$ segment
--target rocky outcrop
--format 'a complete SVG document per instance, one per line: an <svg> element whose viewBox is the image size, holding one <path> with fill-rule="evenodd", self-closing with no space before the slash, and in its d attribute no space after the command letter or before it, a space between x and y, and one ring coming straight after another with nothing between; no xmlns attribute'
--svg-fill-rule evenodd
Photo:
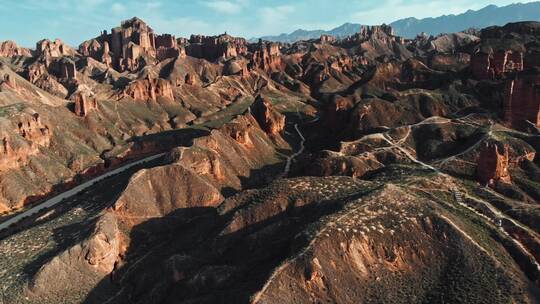
<svg viewBox="0 0 540 304"><path fill-rule="evenodd" d="M514 128L522 129L527 125L527 121L537 126L540 126L540 71L539 67L534 69L530 69L516 74L513 79L509 79L506 83L504 107L504 117L506 122Z"/></svg>
<svg viewBox="0 0 540 304"><path fill-rule="evenodd" d="M59 39L53 41L47 40L49 39L45 39L40 41L36 43L36 55L41 56L48 58L49 57L53 57L74 56L77 52L74 50Z"/></svg>
<svg viewBox="0 0 540 304"><path fill-rule="evenodd" d="M4 41L0 42L0 57L11 57L20 56L29 57L32 55L29 49L21 47L20 47L13 41L7 40L9 41Z"/></svg>
<svg viewBox="0 0 540 304"><path fill-rule="evenodd" d="M123 91L121 98L128 96L136 100L156 101L160 98L165 98L170 100L174 100L174 94L172 89L172 85L170 81L160 78L155 79L148 76L146 79L137 80L129 84Z"/></svg>
<svg viewBox="0 0 540 304"><path fill-rule="evenodd" d="M340 44L344 46L352 46L361 44L367 41L378 41L384 44L391 42L397 42L401 43L404 41L399 37L395 36L394 30L391 26L383 24L379 26L361 26L358 33L342 40Z"/></svg>
<svg viewBox="0 0 540 304"><path fill-rule="evenodd" d="M195 77L192 73L187 73L184 78L184 80L185 84L190 85L194 85L198 82L197 81Z"/></svg>
<svg viewBox="0 0 540 304"><path fill-rule="evenodd" d="M77 116L81 117L85 117L90 111L97 109L97 103L95 99L91 97L88 97L86 93L81 92L77 92L76 94L75 92L74 103L74 112Z"/></svg>
<svg viewBox="0 0 540 304"><path fill-rule="evenodd" d="M210 135L194 140L192 147L184 147L175 149L170 157L175 163L179 163L195 172L217 188L223 191L240 190L246 186L243 177L250 176L252 182L256 182L259 178L265 178L265 176L256 176L254 172L270 164L278 162L275 156L276 150L276 138L272 138L261 129L253 116L247 114L238 116L218 129L212 131Z"/></svg>
<svg viewBox="0 0 540 304"><path fill-rule="evenodd" d="M15 81L13 76L9 74L5 74L3 80L0 80L0 88L1 90L2 86L7 86L12 89L16 90L18 87L16 81Z"/></svg>
<svg viewBox="0 0 540 304"><path fill-rule="evenodd" d="M156 58L160 61L170 58L181 57L185 57L185 51L182 47L178 46L175 36L168 34L161 35L157 35L155 40L156 54Z"/></svg>
<svg viewBox="0 0 540 304"><path fill-rule="evenodd" d="M79 52L85 56L89 56L114 68L121 72L124 71L134 71L141 68L150 60L163 60L180 56L183 56L184 52L178 45L175 37L169 34L157 35L152 28L139 18L133 18L122 22L120 27L113 28L109 34L104 30L99 37L82 43L79 47Z"/></svg>
<svg viewBox="0 0 540 304"><path fill-rule="evenodd" d="M46 123L42 122L39 114L29 109L13 116L10 120L0 119L0 171L16 168L27 165L30 157L40 153L40 147L48 148L50 145L53 134L51 129Z"/></svg>
<svg viewBox="0 0 540 304"><path fill-rule="evenodd" d="M67 59L61 61L60 66L61 64L61 78L66 79L75 79L77 76L77 71L75 63L71 60Z"/></svg>
<svg viewBox="0 0 540 304"><path fill-rule="evenodd" d="M247 52L247 43L245 39L233 37L225 33L218 36L214 36L192 35L189 40L189 42L186 46L186 54L193 57L206 59L210 61L214 61L218 59L227 59L241 55L245 55Z"/></svg>
<svg viewBox="0 0 540 304"><path fill-rule="evenodd" d="M429 58L429 67L436 70L443 71L460 71L470 66L471 62L471 57L468 53L446 54L439 54L437 53Z"/></svg>
<svg viewBox="0 0 540 304"><path fill-rule="evenodd" d="M22 141L19 138L3 134L2 133L0 141L0 171L4 171L9 169L18 168L27 164L29 156L34 155L38 152L38 145L32 145L26 142Z"/></svg>
<svg viewBox="0 0 540 304"><path fill-rule="evenodd" d="M395 36L394 30L391 26L384 24L383 25L377 26L361 26L360 29L359 36L363 39L367 40L368 39L377 39L379 40L386 39L389 37Z"/></svg>
<svg viewBox="0 0 540 304"><path fill-rule="evenodd" d="M252 53L250 65L250 69L259 69L269 72L279 70L281 69L281 56L280 47L278 43L263 42L262 40L258 43L250 46L250 52Z"/></svg>
<svg viewBox="0 0 540 304"><path fill-rule="evenodd" d="M237 75L242 77L246 77L249 75L249 71L246 62L242 60L237 60L231 59L233 60L230 60L225 63L223 71L224 75Z"/></svg>
<svg viewBox="0 0 540 304"><path fill-rule="evenodd" d="M509 173L509 155L508 146L503 146L502 152L496 144L490 143L486 143L481 150L477 160L477 175L478 181L482 184L492 185L498 181L509 183L511 179Z"/></svg>
<svg viewBox="0 0 540 304"><path fill-rule="evenodd" d="M471 69L474 76L478 79L493 79L502 77L504 74L523 70L523 53L515 51L514 52L501 50L501 51L486 53L481 51L473 55L471 59Z"/></svg>
<svg viewBox="0 0 540 304"><path fill-rule="evenodd" d="M61 84L56 78L47 73L35 78L33 77L31 82L38 87L52 94L62 98L66 98L68 94L68 89ZM39 69L37 70L39 74Z"/></svg>
<svg viewBox="0 0 540 304"><path fill-rule="evenodd" d="M93 39L88 41L83 42L79 47L79 51L83 56L90 57L100 62L104 63L108 66L112 66L113 61L112 57L110 53L110 46L108 41L103 41L101 42L97 39Z"/></svg>
<svg viewBox="0 0 540 304"><path fill-rule="evenodd" d="M52 70L56 70L51 65L51 63L48 59L46 62L38 61L35 62L28 67L26 73L26 77L31 83L40 88L54 95L58 96L62 98L66 98L68 94L68 89L58 81L58 79L49 73L49 66ZM76 70L71 70L72 76L76 76ZM69 74L70 70L66 67L65 74ZM60 71L64 71L62 63L60 66ZM63 73L63 72L56 71L56 72ZM60 63L65 61L61 60Z"/></svg>
<svg viewBox="0 0 540 304"><path fill-rule="evenodd" d="M321 35L319 39L320 43L332 43L336 41L337 40L336 37L335 37L331 35Z"/></svg>
<svg viewBox="0 0 540 304"><path fill-rule="evenodd" d="M457 50L464 50L480 40L479 38L473 35L460 32L461 33L442 34L438 36L427 39L427 43L425 47L426 51L430 51L434 50L438 53L444 53L449 54L453 53Z"/></svg>
<svg viewBox="0 0 540 304"><path fill-rule="evenodd" d="M384 24L380 26L362 26L359 33L348 37L340 41L339 45L345 48L354 48L360 46L363 55L373 60L378 58L382 58L386 56L392 58L408 59L413 57L413 55L407 47L404 38L395 35L394 31L391 26L385 25Z"/></svg>
<svg viewBox="0 0 540 304"><path fill-rule="evenodd" d="M342 130L347 125L349 118L350 112L354 105L352 101L348 98L337 95L332 98L332 99L328 104L326 108L325 117L325 122L326 126L332 130L337 131Z"/></svg>
<svg viewBox="0 0 540 304"><path fill-rule="evenodd" d="M270 100L259 95L251 107L251 112L259 124L262 129L269 134L274 135L279 135L283 130L285 126L285 116L274 109Z"/></svg>
<svg viewBox="0 0 540 304"><path fill-rule="evenodd" d="M221 203L223 198L219 191L215 187L199 176L193 171L184 167L181 163L178 163L170 165L141 171L132 177L127 187L123 193L114 204L112 208L116 217L129 226L133 226L152 218L159 218L165 216L174 211L181 208L214 207Z"/></svg>
<svg viewBox="0 0 540 304"><path fill-rule="evenodd" d="M34 144L41 146L49 146L52 135L52 132L49 126L41 121L41 116L37 113L29 114L31 113L25 113L17 116L18 120L17 119L18 132L21 137Z"/></svg>

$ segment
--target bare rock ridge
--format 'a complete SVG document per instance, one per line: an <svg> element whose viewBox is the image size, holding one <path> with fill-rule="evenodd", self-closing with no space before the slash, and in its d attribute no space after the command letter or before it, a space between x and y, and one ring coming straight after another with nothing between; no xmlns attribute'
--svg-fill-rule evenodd
<svg viewBox="0 0 540 304"><path fill-rule="evenodd" d="M11 42L0 43L0 213L18 222L0 231L0 300L6 303L107 303L111 304L186 303L540 303L540 297L540 107L540 23L526 22L435 36L399 37L390 25L360 27L349 37L324 36L294 43L253 42L229 35L179 37L157 33L141 19L133 18L81 44L76 50L59 40L38 42L35 50L24 49ZM73 195L71 188L85 188Z"/></svg>
<svg viewBox="0 0 540 304"><path fill-rule="evenodd" d="M133 241L126 232L151 219L158 219L169 216L179 209L202 208L215 208L225 200L219 190L228 187L242 188L238 178L249 174L249 171L272 161L275 147L269 137L256 126L253 117L249 115L239 116L218 130L214 130L209 136L198 139L192 146L173 151L169 157L174 160L172 164L141 171L132 176L126 188L111 207L98 219L93 231L87 239L63 252L41 267L28 286L26 293L30 298L52 301L70 297L71 287L66 285L58 285L52 289L48 288L48 283L56 273L62 281L82 280L87 277L84 287L91 287L95 280L114 273L124 262L127 249ZM207 153L208 159L199 157L200 153ZM235 135L240 132L245 132L241 139ZM227 153L233 150L237 153Z"/></svg>

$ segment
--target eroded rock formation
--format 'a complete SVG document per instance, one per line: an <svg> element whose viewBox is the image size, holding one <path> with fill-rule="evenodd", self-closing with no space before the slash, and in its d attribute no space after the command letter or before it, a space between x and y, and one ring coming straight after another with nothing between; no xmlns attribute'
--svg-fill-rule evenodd
<svg viewBox="0 0 540 304"><path fill-rule="evenodd" d="M277 135L281 133L285 126L285 116L274 109L270 100L261 96L258 96L253 104L251 108L251 112L263 130L269 134L273 135Z"/></svg>
<svg viewBox="0 0 540 304"><path fill-rule="evenodd" d="M210 61L213 61L217 59L227 59L241 55L245 55L247 52L247 43L245 39L233 37L226 34L227 33L217 36L212 36L192 35L189 40L189 42L186 47L186 54L193 57L200 58L204 58Z"/></svg>
<svg viewBox="0 0 540 304"><path fill-rule="evenodd" d="M486 53L486 52L481 51L473 55L471 59L471 68L474 75L477 79L493 79L502 77L504 74L523 70L523 53L518 51L513 51L501 50L499 51Z"/></svg>
<svg viewBox="0 0 540 304"><path fill-rule="evenodd" d="M172 89L172 85L169 80L167 80L160 78L154 78L148 77L145 79L137 80L129 84L123 91L122 96L128 96L136 100L157 101L159 97L162 97L170 100L174 100L174 95Z"/></svg>
<svg viewBox="0 0 540 304"><path fill-rule="evenodd" d="M46 39L39 41L36 45L36 51L38 56L49 57L57 57L70 56L74 56L76 52L62 41L59 38L53 41Z"/></svg>
<svg viewBox="0 0 540 304"><path fill-rule="evenodd" d="M134 71L143 67L148 61L153 59L162 60L179 56L183 54L183 50L178 45L174 36L167 34L159 35L154 33L153 29L140 19L136 17L128 20L123 21L120 27L113 28L109 34L104 30L99 37L82 43L79 47L81 54L88 56L115 68L120 71Z"/></svg>
<svg viewBox="0 0 540 304"><path fill-rule="evenodd" d="M29 49L24 48L19 46L13 41L7 40L9 41L4 41L0 42L0 57L7 57L22 56L29 57L32 55Z"/></svg>
<svg viewBox="0 0 540 304"><path fill-rule="evenodd" d="M491 143L487 143L482 148L478 157L477 164L477 173L478 181L483 184L492 185L498 181L509 183L511 179L509 173L509 154L508 147L504 146L502 150L495 144Z"/></svg>
<svg viewBox="0 0 540 304"><path fill-rule="evenodd" d="M504 109L504 115L505 121L515 128L521 129L527 126L527 121L537 126L540 126L540 69L536 68L518 73L506 82Z"/></svg>
<svg viewBox="0 0 540 304"><path fill-rule="evenodd" d="M77 92L76 94L75 92L74 103L74 112L77 116L84 117L91 111L97 109L97 103L95 99L82 92Z"/></svg>
<svg viewBox="0 0 540 304"><path fill-rule="evenodd" d="M0 104L0 212L11 212L76 186L79 182L118 167L126 169L0 233L0 267L2 274L2 300L7 303L124 303L351 302L395 303L399 302L538 303L539 215L534 210L538 200L538 129L530 127L517 132L503 126L497 116L508 80L505 116L512 128L527 119L537 125L537 73L526 68L537 60L539 25L518 26L479 40L463 33L408 39L397 38L389 26L363 28L356 36L345 39L323 38L289 44L254 43L224 35L214 37L192 36L190 40L158 34L136 17L123 23L121 27L81 44L78 54L66 55L59 43L44 43L41 53L33 58L2 58ZM488 53L485 74L494 73L490 81L477 81L466 68L477 49ZM153 155L157 157L130 167L123 164ZM498 48L513 52L497 56Z"/></svg>
<svg viewBox="0 0 540 304"><path fill-rule="evenodd" d="M261 69L265 71L272 71L279 70L281 66L281 55L280 48L279 44L275 43L270 43L259 41L259 43L250 46L252 54L251 61L251 68L256 68Z"/></svg>
<svg viewBox="0 0 540 304"><path fill-rule="evenodd" d="M17 89L17 85L16 81L15 81L13 76L9 74L5 74L4 77L4 78L0 83L0 87L4 85L5 85L11 88L16 90Z"/></svg>

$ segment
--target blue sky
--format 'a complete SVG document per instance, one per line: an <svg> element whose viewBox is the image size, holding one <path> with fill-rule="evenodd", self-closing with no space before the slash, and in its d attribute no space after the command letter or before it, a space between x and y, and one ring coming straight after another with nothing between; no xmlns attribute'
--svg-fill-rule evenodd
<svg viewBox="0 0 540 304"><path fill-rule="evenodd" d="M249 38L292 31L299 28L308 29L330 29L346 22L355 22L365 24L373 24L388 23L404 17L430 17L448 14L458 14L470 9L479 9L489 4L506 5L517 1L491 0L307 0L288 1L284 0L155 0L151 1L127 0L0 0L0 40L14 40L24 46L33 47L37 41L43 38L59 38L74 46L97 35L102 31L119 25L120 21L135 16L140 17L159 33L170 33L180 36L188 36L192 33L211 34L228 33Z"/></svg>

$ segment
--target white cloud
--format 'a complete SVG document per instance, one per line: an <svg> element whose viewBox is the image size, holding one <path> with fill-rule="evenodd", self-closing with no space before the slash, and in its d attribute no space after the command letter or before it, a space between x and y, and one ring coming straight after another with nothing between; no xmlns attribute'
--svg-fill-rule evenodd
<svg viewBox="0 0 540 304"><path fill-rule="evenodd" d="M289 14L293 13L295 10L294 6L290 5L281 5L283 6L269 7L264 7L258 10L258 13L261 19L262 23L269 24L274 24L278 22L283 21L287 19Z"/></svg>
<svg viewBox="0 0 540 304"><path fill-rule="evenodd" d="M145 6L146 9L158 9L162 7L162 3L158 1L153 1L151 2L146 2L144 6Z"/></svg>
<svg viewBox="0 0 540 304"><path fill-rule="evenodd" d="M126 8L123 4L119 3L115 3L111 6L111 10L114 14L119 15L121 15L125 13L126 12Z"/></svg>
<svg viewBox="0 0 540 304"><path fill-rule="evenodd" d="M245 3L245 1L224 1L218 0L220 1L208 1L202 2L203 5L217 12L227 14L236 14L241 12L242 10L243 3Z"/></svg>

